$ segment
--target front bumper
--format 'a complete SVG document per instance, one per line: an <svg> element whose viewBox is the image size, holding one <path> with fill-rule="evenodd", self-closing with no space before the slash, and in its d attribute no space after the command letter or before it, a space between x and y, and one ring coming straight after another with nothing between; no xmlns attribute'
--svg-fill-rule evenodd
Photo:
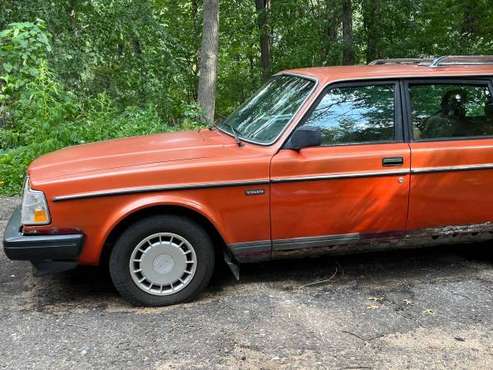
<svg viewBox="0 0 493 370"><path fill-rule="evenodd" d="M44 264L51 261L77 261L83 245L84 235L80 234L54 235L23 235L21 232L21 211L19 206L14 212L11 217L5 230L3 243L5 253L10 260L27 260L31 261L35 264Z"/></svg>

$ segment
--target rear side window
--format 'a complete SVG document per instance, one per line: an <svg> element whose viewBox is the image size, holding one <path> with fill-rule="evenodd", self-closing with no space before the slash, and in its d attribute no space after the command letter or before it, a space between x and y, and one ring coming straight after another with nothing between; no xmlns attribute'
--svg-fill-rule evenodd
<svg viewBox="0 0 493 370"><path fill-rule="evenodd" d="M395 135L395 84L386 84L349 87L338 87L329 89L304 121L303 126L320 127L322 134L322 145L327 146L331 145L382 142L394 141Z"/></svg>
<svg viewBox="0 0 493 370"><path fill-rule="evenodd" d="M477 85L455 83L410 85L411 113L411 121L414 140L426 140L470 137L493 136L493 108L491 94L488 85Z"/></svg>

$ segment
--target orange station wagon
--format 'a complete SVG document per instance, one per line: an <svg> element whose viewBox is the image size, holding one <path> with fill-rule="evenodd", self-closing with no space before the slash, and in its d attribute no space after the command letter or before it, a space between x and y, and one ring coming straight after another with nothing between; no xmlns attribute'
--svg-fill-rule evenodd
<svg viewBox="0 0 493 370"><path fill-rule="evenodd" d="M30 260L40 272L61 271L75 266L108 264L114 285L124 298L136 305L161 306L192 300L206 287L212 275L217 257L223 257L237 278L240 264L286 257L466 242L493 239L493 57L442 57L433 60L409 59L378 60L366 66L354 66L296 69L277 74L250 99L217 126L202 130L128 138L72 147L43 156L32 163L27 174L21 207L12 216L4 236L5 254L13 260Z"/></svg>

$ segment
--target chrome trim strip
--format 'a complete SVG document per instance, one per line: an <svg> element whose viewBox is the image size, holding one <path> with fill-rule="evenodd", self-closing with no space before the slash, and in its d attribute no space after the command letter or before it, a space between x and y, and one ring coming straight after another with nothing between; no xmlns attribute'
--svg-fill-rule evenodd
<svg viewBox="0 0 493 370"><path fill-rule="evenodd" d="M244 186L259 185L269 185L269 179L264 179L260 180L232 181L221 182L203 183L181 185L170 185L137 187L114 189L115 190L98 191L74 194L53 197L53 201L56 202L68 200L82 199L98 197L112 196L152 192L172 191L183 190L191 190L212 188Z"/></svg>
<svg viewBox="0 0 493 370"><path fill-rule="evenodd" d="M288 250L310 248L323 247L328 245L332 245L345 244L351 242L357 241L361 239L361 233L348 233L346 234L338 234L328 235L313 237L301 237L297 238L283 239L273 240L272 245L272 251L284 251Z"/></svg>
<svg viewBox="0 0 493 370"><path fill-rule="evenodd" d="M254 262L268 258L275 259L293 256L306 256L315 254L346 253L352 253L366 251L375 251L398 248L416 248L436 245L446 243L461 243L493 239L493 222L486 222L481 224L444 226L407 231L400 230L372 233L354 233L322 235L273 240L271 252L268 248L268 241L264 241L230 244L229 247L244 244L248 247L243 251L235 255L240 262Z"/></svg>
<svg viewBox="0 0 493 370"><path fill-rule="evenodd" d="M384 176L405 175L409 174L409 169L399 169L397 170L386 170L372 171L350 172L335 173L324 175L309 176L293 177L286 177L272 178L270 182L274 183L296 182L305 181L313 181L335 179L359 178L364 177L377 177Z"/></svg>
<svg viewBox="0 0 493 370"><path fill-rule="evenodd" d="M474 170L484 170L493 169L493 163L488 163L484 164L478 164L464 165L448 166L426 167L415 168L411 169L411 173L414 174L436 173L441 172L469 171Z"/></svg>
<svg viewBox="0 0 493 370"><path fill-rule="evenodd" d="M333 173L324 175L291 177L281 177L269 179L238 181L229 181L205 183L169 185L124 188L111 190L90 192L56 196L53 199L54 202L97 197L112 196L139 193L201 189L227 187L262 185L268 185L271 183L282 183L310 181L372 177L391 176L413 174L420 174L446 172L481 170L486 170L493 169L493 163L481 164L416 168L410 170L404 169L353 172Z"/></svg>
<svg viewBox="0 0 493 370"><path fill-rule="evenodd" d="M272 244L270 240L261 240L259 241L242 242L230 244L229 243L228 248L231 253L235 258L235 259L241 263L257 262L269 260L271 259L272 251Z"/></svg>
<svg viewBox="0 0 493 370"><path fill-rule="evenodd" d="M80 193L56 196L51 199L55 202L99 197L123 195L140 193L159 192L167 191L190 190L213 188L242 186L267 185L274 183L297 182L304 181L313 181L335 179L355 178L366 177L390 176L397 175L405 175L409 174L409 170L399 169L401 170L388 170L338 173L316 176L290 177L284 177L269 179L238 181L231 181L204 183L169 185L162 185L139 187L122 188L118 189Z"/></svg>
<svg viewBox="0 0 493 370"><path fill-rule="evenodd" d="M370 233L356 233L334 234L283 239L272 240L272 253L278 252L337 246L338 245L350 245L354 243L363 242L375 243L379 241L385 243L394 240L409 241L430 239L434 241L438 239L442 240L446 238L453 239L460 235L464 236L470 234L474 235L488 232L488 239L493 239L493 222L486 222L481 224L459 225L451 225L407 231L400 231L398 230L386 232Z"/></svg>
<svg viewBox="0 0 493 370"><path fill-rule="evenodd" d="M240 252L247 250L257 249L270 248L271 246L271 241L269 240L262 240L258 241L240 242L227 245L231 248L234 248L235 251Z"/></svg>
<svg viewBox="0 0 493 370"><path fill-rule="evenodd" d="M317 89L319 85L319 79L314 77L296 73L286 71L277 73L272 77L285 75L292 76L309 80L314 82L314 85L305 99L300 105L289 121L279 133L277 137L270 142L266 143L261 143L256 141L241 137L239 138L243 141L257 145L266 146L270 146L277 142L291 124L295 118L306 104L308 100L312 97L314 93ZM216 126L217 129L229 136L233 137L233 135L225 130L224 130L218 126Z"/></svg>

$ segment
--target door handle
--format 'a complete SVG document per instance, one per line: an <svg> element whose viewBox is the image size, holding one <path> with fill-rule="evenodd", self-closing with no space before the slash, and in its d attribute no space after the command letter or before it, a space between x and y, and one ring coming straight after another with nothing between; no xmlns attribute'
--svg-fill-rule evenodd
<svg viewBox="0 0 493 370"><path fill-rule="evenodd" d="M404 161L403 157L386 157L388 158L383 158L382 162L382 166L386 167L389 166L399 166L403 165Z"/></svg>

